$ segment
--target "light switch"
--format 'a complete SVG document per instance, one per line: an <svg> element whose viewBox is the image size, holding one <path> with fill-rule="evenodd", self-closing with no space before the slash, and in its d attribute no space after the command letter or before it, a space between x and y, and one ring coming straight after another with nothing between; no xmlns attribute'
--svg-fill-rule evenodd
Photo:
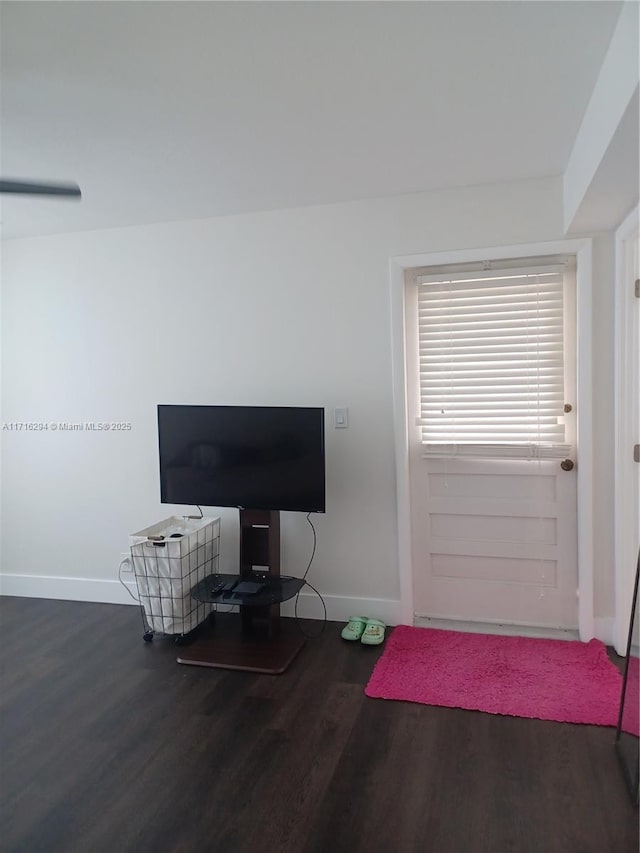
<svg viewBox="0 0 640 853"><path fill-rule="evenodd" d="M348 428L348 408L344 407L336 407L334 410L334 428Z"/></svg>

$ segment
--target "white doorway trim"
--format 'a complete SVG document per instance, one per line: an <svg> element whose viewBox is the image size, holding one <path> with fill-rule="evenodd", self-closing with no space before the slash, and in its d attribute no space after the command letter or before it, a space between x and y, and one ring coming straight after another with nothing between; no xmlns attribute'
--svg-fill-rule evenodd
<svg viewBox="0 0 640 853"><path fill-rule="evenodd" d="M399 256L390 258L390 282L393 392L396 469L398 550L401 623L414 624L414 615L409 488L409 451L406 388L404 274L407 268L566 253L577 255L577 415L578 463L577 469L578 565L579 600L578 605L578 626L580 639L586 642L595 637L593 555L593 493L592 390L592 242L589 238L540 243Z"/></svg>
<svg viewBox="0 0 640 853"><path fill-rule="evenodd" d="M639 225L639 208L635 207L615 232L615 384L614 515L615 524L614 537L615 609L613 642L618 654L625 655L631 604L630 595L632 591L638 544L635 540L635 527L633 514L639 510L633 506L633 479L636 475L630 455L632 446L639 438L632 433L634 418L633 407L638 405L637 390L633 394L634 384L638 382L637 370L633 370L632 362L639 357L634 348L633 314L628 311L630 273L626 248L626 241L637 233Z"/></svg>

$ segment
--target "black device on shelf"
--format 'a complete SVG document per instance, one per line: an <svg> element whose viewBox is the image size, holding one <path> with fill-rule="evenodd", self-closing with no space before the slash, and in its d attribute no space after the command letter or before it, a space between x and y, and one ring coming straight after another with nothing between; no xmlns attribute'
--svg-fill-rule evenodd
<svg viewBox="0 0 640 853"><path fill-rule="evenodd" d="M163 503L307 512L325 512L325 496L324 408L318 407L230 406L208 405L158 405L158 420L161 499Z"/></svg>
<svg viewBox="0 0 640 853"><path fill-rule="evenodd" d="M178 662L184 664L278 674L285 671L304 645L304 637L293 619L280 620L280 603L295 597L306 583L303 578L279 576L279 560L272 565L273 572L260 584L247 580L246 566L240 575L210 575L196 585L191 592L192 597L199 602L217 605L228 605L239 610L240 619L236 623L227 620L237 618L229 614L216 615L213 633L198 639L177 657ZM276 523L267 528L259 528L266 533L262 545L277 542L279 529ZM268 549L273 556L280 556L272 547ZM270 512L266 516L277 516L278 512ZM252 520L253 512L246 521L248 525Z"/></svg>
<svg viewBox="0 0 640 853"><path fill-rule="evenodd" d="M192 591L192 597L198 601L205 603L228 604L249 607L255 610L279 604L295 596L304 585L304 580L297 578L276 576L251 588L251 582L242 581L240 577L225 575L213 575L206 578L195 586Z"/></svg>

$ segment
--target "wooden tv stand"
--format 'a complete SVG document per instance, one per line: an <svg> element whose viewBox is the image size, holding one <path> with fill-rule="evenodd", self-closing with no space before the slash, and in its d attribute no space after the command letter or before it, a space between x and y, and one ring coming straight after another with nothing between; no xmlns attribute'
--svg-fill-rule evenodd
<svg viewBox="0 0 640 853"><path fill-rule="evenodd" d="M280 577L280 515L278 511L240 509L240 575L211 575L196 586L191 595L199 600L215 604L238 606L240 617L216 613L213 625L192 644L185 647L177 659L177 663L276 674L283 673L303 647L305 639L295 620L281 618L280 603L296 595L305 583L301 579ZM233 592L213 591L214 584L223 580L230 583L235 580L265 582L265 590L252 594L237 594Z"/></svg>

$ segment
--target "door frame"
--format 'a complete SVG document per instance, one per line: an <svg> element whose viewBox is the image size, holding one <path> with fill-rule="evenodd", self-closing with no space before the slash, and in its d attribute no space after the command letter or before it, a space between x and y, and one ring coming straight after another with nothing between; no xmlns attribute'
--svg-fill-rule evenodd
<svg viewBox="0 0 640 853"><path fill-rule="evenodd" d="M629 595L633 588L638 543L634 539L633 509L628 498L633 492L634 463L630 462L630 448L639 438L632 435L633 412L632 407L638 403L629 394L631 366L634 357L633 320L626 309L628 302L628 277L626 243L638 230L640 218L639 212L640 208L636 207L619 226L615 233L615 344L615 438L614 461L614 562L615 586L614 645L618 654L625 655L631 606Z"/></svg>
<svg viewBox="0 0 640 853"><path fill-rule="evenodd" d="M414 621L413 573L411 555L411 532L409 478L409 442L406 385L406 349L404 272L410 268L470 262L478 262L558 254L572 254L576 256L576 287L577 439L579 450L579 462L577 469L578 584L578 626L580 639L585 642L595 637L594 601L593 548L592 533L593 529L592 362L592 239L584 238L540 243L429 253L391 257L389 263L391 315L392 369L396 471L398 551L400 597L400 621L411 626Z"/></svg>

